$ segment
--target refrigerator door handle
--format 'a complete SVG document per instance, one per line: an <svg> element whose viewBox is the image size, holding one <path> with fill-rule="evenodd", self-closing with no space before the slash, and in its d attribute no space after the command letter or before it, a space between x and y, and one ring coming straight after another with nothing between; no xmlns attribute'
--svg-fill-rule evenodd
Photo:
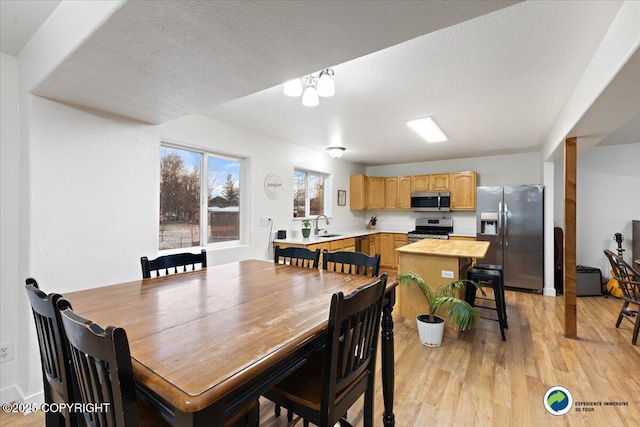
<svg viewBox="0 0 640 427"><path fill-rule="evenodd" d="M497 229L498 234L499 244L502 245L503 241L502 242L503 236L502 223L503 207L503 203L499 201L498 212L498 231Z"/></svg>
<svg viewBox="0 0 640 427"><path fill-rule="evenodd" d="M507 203L505 201L504 205L504 209L503 213L504 217L504 245L507 246L509 245L508 226L508 216L509 212Z"/></svg>

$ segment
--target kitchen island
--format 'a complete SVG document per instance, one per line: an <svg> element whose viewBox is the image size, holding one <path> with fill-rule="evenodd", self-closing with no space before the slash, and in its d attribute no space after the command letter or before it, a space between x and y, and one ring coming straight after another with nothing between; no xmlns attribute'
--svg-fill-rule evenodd
<svg viewBox="0 0 640 427"><path fill-rule="evenodd" d="M424 280L435 287L455 281L466 278L466 272L476 259L480 259L485 256L489 247L489 242L481 241L453 240L424 239L419 241L396 249L399 255L398 273L413 272L420 275ZM425 298L417 288L403 285L398 288L398 317L403 318L408 325L415 327L415 319L417 315L427 313L428 307Z"/></svg>

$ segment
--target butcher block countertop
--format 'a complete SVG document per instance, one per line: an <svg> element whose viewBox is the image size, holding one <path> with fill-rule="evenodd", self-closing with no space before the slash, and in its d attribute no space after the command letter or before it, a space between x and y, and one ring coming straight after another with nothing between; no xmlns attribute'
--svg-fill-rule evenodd
<svg viewBox="0 0 640 427"><path fill-rule="evenodd" d="M423 239L419 241L396 249L396 251L402 254L416 254L433 255L455 257L484 258L489 247L489 242L483 241L450 240L428 239Z"/></svg>

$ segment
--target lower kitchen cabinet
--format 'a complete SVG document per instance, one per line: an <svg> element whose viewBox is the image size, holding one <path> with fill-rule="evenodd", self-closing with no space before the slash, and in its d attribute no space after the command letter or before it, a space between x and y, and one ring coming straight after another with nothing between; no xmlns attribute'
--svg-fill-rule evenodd
<svg viewBox="0 0 640 427"><path fill-rule="evenodd" d="M398 264L398 256L395 250L396 248L407 245L407 235L403 233L381 233L380 237L381 245L381 257L380 266L386 268L397 268Z"/></svg>

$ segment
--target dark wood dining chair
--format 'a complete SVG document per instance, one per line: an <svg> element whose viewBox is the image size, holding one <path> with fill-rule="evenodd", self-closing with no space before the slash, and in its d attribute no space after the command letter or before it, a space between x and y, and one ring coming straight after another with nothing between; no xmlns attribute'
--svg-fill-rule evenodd
<svg viewBox="0 0 640 427"><path fill-rule="evenodd" d="M320 249L313 251L306 248L294 247L281 248L276 245L274 253L274 262L277 264L285 264L302 267L317 269L319 265Z"/></svg>
<svg viewBox="0 0 640 427"><path fill-rule="evenodd" d="M47 294L41 291L35 279L29 277L26 281L26 289L30 302L34 318L39 345L44 387L45 403L52 404L73 403L75 394L70 369L67 339L63 329L59 311L56 305L58 301L62 296L55 293ZM57 426L74 427L78 425L77 415L65 409L60 412L50 411L45 414L46 427Z"/></svg>
<svg viewBox="0 0 640 427"><path fill-rule="evenodd" d="M618 329L624 317L634 325L632 339L632 344L636 345L640 329L640 273L627 263L622 258L609 250L604 251L611 265L613 275L621 292L620 298L624 301L615 325ZM632 308L628 308L631 304Z"/></svg>
<svg viewBox="0 0 640 427"><path fill-rule="evenodd" d="M171 426L164 418L141 399L137 398L129 345L125 330L119 327L109 326L105 329L73 312L68 300L61 298L58 302L63 327L68 339L72 373L79 390L77 401L85 404L89 407L101 407L102 403L109 403L108 409L102 411L86 412L80 415L87 427L128 427L132 426L151 427ZM256 399L225 421L224 427L258 426L259 406Z"/></svg>
<svg viewBox="0 0 640 427"><path fill-rule="evenodd" d="M276 246L274 253L274 264L284 264L308 268L316 269L319 267L320 249L313 251L306 248L298 247L292 247L280 248L280 246ZM281 412L280 406L276 404L274 411L277 417ZM292 414L290 411L287 417L290 422L292 419Z"/></svg>
<svg viewBox="0 0 640 427"><path fill-rule="evenodd" d="M264 396L303 418L305 427L310 422L321 427L330 427L339 421L342 426L351 426L343 416L352 405L364 394L364 426L373 426L374 383L375 363L383 296L388 276L384 273L380 278L371 283L356 290L345 297L342 292L332 295L325 349L313 354L306 363L266 392Z"/></svg>
<svg viewBox="0 0 640 427"><path fill-rule="evenodd" d="M380 254L369 256L360 252L352 252L344 251L330 252L325 249L323 253L323 269L333 271L350 274L355 274L368 275L373 277L377 277L379 272L380 258Z"/></svg>
<svg viewBox="0 0 640 427"><path fill-rule="evenodd" d="M184 253L161 256L150 261L147 257L141 257L142 274L143 278L151 278L152 272L155 273L155 277L183 272L196 270L198 267L203 268L207 268L207 257L206 250L203 248L199 254L188 253Z"/></svg>

